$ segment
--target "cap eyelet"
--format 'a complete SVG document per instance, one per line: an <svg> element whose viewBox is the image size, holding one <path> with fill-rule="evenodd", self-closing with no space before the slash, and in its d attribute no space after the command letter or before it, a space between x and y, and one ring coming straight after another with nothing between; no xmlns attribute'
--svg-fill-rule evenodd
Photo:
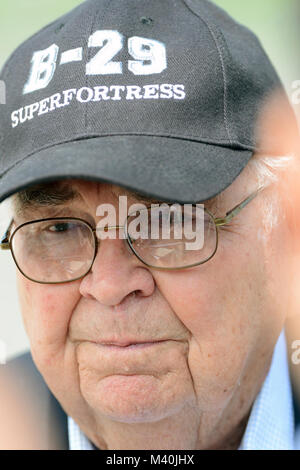
<svg viewBox="0 0 300 470"><path fill-rule="evenodd" d="M148 17L141 17L140 20L142 24L146 24L149 25L154 23L152 22L154 22L152 18Z"/></svg>
<svg viewBox="0 0 300 470"><path fill-rule="evenodd" d="M63 27L66 25L62 23L60 24L59 24L55 30L55 33L59 33L60 30L64 28Z"/></svg>

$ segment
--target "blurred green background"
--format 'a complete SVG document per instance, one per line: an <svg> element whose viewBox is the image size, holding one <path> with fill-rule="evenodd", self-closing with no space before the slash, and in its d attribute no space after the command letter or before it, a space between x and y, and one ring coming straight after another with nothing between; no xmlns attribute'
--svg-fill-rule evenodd
<svg viewBox="0 0 300 470"><path fill-rule="evenodd" d="M300 9L299 0L215 0L215 3L222 7L238 21L244 24L254 31L260 39L283 80L289 94L293 80L300 79L300 55L297 50L300 45L298 28L300 17ZM25 39L45 25L79 4L83 0L0 0L0 68L11 52Z"/></svg>

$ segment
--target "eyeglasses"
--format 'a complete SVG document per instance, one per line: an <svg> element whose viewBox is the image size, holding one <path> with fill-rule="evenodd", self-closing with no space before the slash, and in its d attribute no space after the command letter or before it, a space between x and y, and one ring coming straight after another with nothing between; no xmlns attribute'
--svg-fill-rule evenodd
<svg viewBox="0 0 300 470"><path fill-rule="evenodd" d="M27 222L19 226L12 233L13 219L0 245L1 250L10 250L17 267L22 274L31 281L43 284L57 284L75 281L82 278L90 272L99 249L100 241L97 236L98 231L119 230L123 229L123 238L129 249L143 264L154 269L167 270L175 270L189 268L200 265L210 260L217 251L218 243L218 228L227 224L248 204L252 201L263 188L261 187L252 194L228 212L224 218L216 218L202 205L194 204L189 206L188 216L183 212L184 206L177 204L164 204L156 211L149 207L128 214L124 226L113 226L98 228L93 228L86 220L70 217L41 219ZM136 229L142 219L146 221L147 231L139 235ZM155 226L159 229L149 237L149 230ZM164 220L168 222L167 231L163 227ZM196 231L201 227L201 237ZM195 238L197 238L198 244L195 248Z"/></svg>

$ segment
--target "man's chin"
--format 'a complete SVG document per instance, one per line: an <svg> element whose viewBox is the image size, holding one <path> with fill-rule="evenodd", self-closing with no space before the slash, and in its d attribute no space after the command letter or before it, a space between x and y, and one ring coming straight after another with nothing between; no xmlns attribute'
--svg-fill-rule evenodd
<svg viewBox="0 0 300 470"><path fill-rule="evenodd" d="M76 349L76 361L78 368L81 394L83 398L96 415L108 417L113 420L127 423L150 422L161 420L170 415L178 412L186 403L195 398L193 386L190 376L185 355L186 345L178 341L164 341L147 345L137 345L133 347L125 347L97 344L86 341L80 343Z"/></svg>
<svg viewBox="0 0 300 470"><path fill-rule="evenodd" d="M95 414L122 423L133 424L159 421L173 414L177 414L184 405L185 401L180 393L176 395L176 388L172 387L167 378L157 378L151 375L111 375L101 379L97 384L92 384L84 380L81 381L81 390L83 397L92 409Z"/></svg>

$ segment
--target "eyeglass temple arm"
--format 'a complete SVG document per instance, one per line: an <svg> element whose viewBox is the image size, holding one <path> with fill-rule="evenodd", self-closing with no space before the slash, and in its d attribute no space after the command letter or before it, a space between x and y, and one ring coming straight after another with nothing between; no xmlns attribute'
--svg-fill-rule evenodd
<svg viewBox="0 0 300 470"><path fill-rule="evenodd" d="M264 187L259 187L255 192L243 201L228 212L224 218L214 218L216 226L221 226L225 225L231 221L236 215L238 215L241 210L252 201L263 188ZM12 224L13 226L13 219L12 219L6 232L4 236L0 242L0 250L10 250L10 244L9 240ZM113 229L118 229L125 228L122 226L113 226L109 227L105 227L103 231L107 231Z"/></svg>
<svg viewBox="0 0 300 470"><path fill-rule="evenodd" d="M13 219L10 223L8 228L4 236L1 240L0 245L0 249L3 250L9 250L10 248L9 238L10 236L11 228L13 224Z"/></svg>
<svg viewBox="0 0 300 470"><path fill-rule="evenodd" d="M251 202L263 188L263 186L261 186L252 194L228 212L227 212L225 217L223 218L216 218L215 221L216 226L223 226L230 222L235 216L239 214L241 210Z"/></svg>

